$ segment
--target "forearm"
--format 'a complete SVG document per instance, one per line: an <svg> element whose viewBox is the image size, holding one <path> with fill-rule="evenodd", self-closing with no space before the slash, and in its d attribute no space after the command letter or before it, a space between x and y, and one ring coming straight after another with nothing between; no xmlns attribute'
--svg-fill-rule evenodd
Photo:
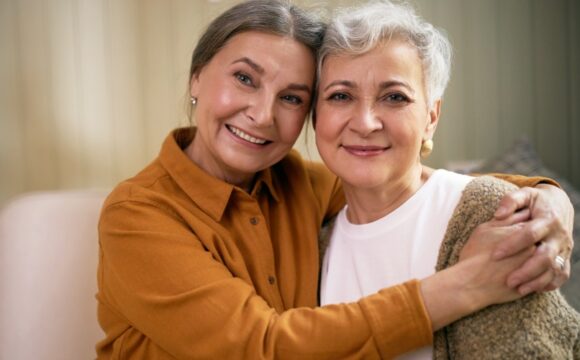
<svg viewBox="0 0 580 360"><path fill-rule="evenodd" d="M102 292L103 300L115 305L117 314L122 313L129 321L135 346L127 349L124 356L131 359L131 354L145 353L150 355L154 349L161 349L178 358L192 358L205 359L242 357L256 359L290 359L316 356L317 359L355 358L389 358L432 343L432 333L427 316L422 309L420 298L411 285L402 285L383 290L379 293L363 298L357 303L332 305L321 308L306 308L290 309L279 314L270 307L245 284L239 279L226 280L214 285L209 284L205 288L181 294L135 294L124 284L117 284L111 274L106 276L109 286ZM100 318L107 323L112 319Z"/></svg>
<svg viewBox="0 0 580 360"><path fill-rule="evenodd" d="M151 219L161 217L159 208L130 204L121 204L106 208L101 219L100 234L101 254L99 268L99 319L108 337L107 342L100 345L99 351L104 356L122 348L124 358L140 357L149 358L153 350L166 352L177 358L213 359L238 357L258 359L275 359L315 357L319 359L354 358L387 358L429 344L433 337L427 315L422 305L417 282L412 282L383 290L356 303L333 305L322 308L301 307L296 309L273 307L257 290L243 272L238 276L204 247L193 233L170 218L166 222L173 226L163 226L157 221L144 221L138 230L129 228L121 219L131 219L136 212ZM125 347L128 334L132 334L133 346Z"/></svg>
<svg viewBox="0 0 580 360"><path fill-rule="evenodd" d="M456 274L457 277L450 275L454 273L453 268L449 268L436 273L428 278L421 280L421 292L425 306L431 320L433 332L479 309L481 306L474 303L472 298L465 294L461 279L461 274Z"/></svg>

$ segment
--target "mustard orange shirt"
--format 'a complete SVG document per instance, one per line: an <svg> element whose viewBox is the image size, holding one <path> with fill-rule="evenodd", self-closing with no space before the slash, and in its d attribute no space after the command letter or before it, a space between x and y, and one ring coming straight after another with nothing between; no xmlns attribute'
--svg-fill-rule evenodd
<svg viewBox="0 0 580 360"><path fill-rule="evenodd" d="M157 159L136 176L118 185L105 202L99 225L100 256L98 274L98 319L107 337L96 346L100 359L297 359L366 359L387 358L412 349L430 344L432 340L431 324L420 297L418 282L414 280L367 297L355 303L317 307L318 272L319 266L317 235L323 222L336 214L345 203L339 180L321 164L303 161L298 153L292 152L279 163L257 175L254 187L249 194L237 187L210 176L194 164L183 151L194 135L185 129L178 129L166 139ZM538 180L515 177L508 179L521 185L534 185Z"/></svg>

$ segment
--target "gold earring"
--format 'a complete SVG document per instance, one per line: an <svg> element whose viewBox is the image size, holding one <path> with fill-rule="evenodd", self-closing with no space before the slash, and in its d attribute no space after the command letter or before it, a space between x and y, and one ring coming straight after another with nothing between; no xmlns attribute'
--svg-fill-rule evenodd
<svg viewBox="0 0 580 360"><path fill-rule="evenodd" d="M420 151L420 155L422 158L426 158L432 153L434 144L432 140L430 139L423 141L421 147Z"/></svg>
<svg viewBox="0 0 580 360"><path fill-rule="evenodd" d="M190 99L192 105L196 105L197 103L197 98L192 96Z"/></svg>

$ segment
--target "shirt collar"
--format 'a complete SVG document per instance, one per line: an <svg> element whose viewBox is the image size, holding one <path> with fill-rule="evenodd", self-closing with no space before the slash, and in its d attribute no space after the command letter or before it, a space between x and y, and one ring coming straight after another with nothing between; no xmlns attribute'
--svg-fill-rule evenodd
<svg viewBox="0 0 580 360"><path fill-rule="evenodd" d="M272 167L271 167L259 172L255 181L254 186L250 194L254 197L258 197L260 190L265 187L269 193L275 201L279 201L279 198L276 189L274 185L274 178L272 174Z"/></svg>
<svg viewBox="0 0 580 360"><path fill-rule="evenodd" d="M220 221L234 192L243 190L233 185L212 176L204 171L187 156L183 150L192 140L195 134L196 128L179 128L170 133L163 143L159 158L162 165L177 184L199 207L216 221ZM261 189L266 188L274 200L278 201L278 196L274 184L271 167L258 173L251 194L254 198L260 196Z"/></svg>

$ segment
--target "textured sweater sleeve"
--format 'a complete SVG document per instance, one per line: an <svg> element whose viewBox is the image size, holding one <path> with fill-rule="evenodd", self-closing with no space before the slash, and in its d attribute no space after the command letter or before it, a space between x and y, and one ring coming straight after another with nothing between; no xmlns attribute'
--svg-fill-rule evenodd
<svg viewBox="0 0 580 360"><path fill-rule="evenodd" d="M466 358L483 359L578 359L577 351L580 333L580 315L572 309L558 291L530 295L510 303L491 306L464 318L440 330L435 334L434 347L434 359L462 359ZM440 251L437 267L438 271L453 265L458 261L460 251L476 226L491 219L498 204L504 194L515 189L514 186L490 177L479 177L468 184L449 224Z"/></svg>

